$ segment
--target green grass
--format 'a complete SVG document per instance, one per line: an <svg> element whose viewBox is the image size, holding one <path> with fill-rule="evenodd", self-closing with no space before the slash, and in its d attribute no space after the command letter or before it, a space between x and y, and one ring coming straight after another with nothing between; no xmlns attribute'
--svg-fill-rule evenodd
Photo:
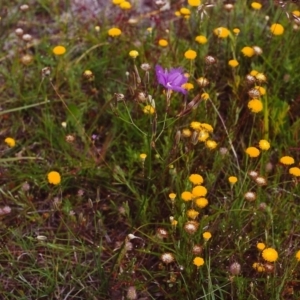
<svg viewBox="0 0 300 300"><path fill-rule="evenodd" d="M0 293L3 299L130 299L126 292L133 286L140 299L254 299L296 299L300 297L300 271L296 254L300 250L299 227L299 178L289 173L290 167L298 167L300 162L299 131L299 28L290 12L300 10L299 4L285 1L283 8L272 1L263 1L261 10L251 9L251 1L238 1L230 12L220 3L199 9L172 1L170 11L153 10L150 14L138 14L134 5L129 12L109 3L110 15L100 12L98 18L87 17L88 12L74 11L68 23L64 12L70 11L71 1L66 2L41 0L23 13L19 8L21 1L5 1L0 13L1 19L0 44L0 118L1 122L0 193ZM173 91L167 104L168 94L157 81L155 70L157 63L164 68L183 67L194 87L185 95ZM199 209L194 201L184 201L180 195L185 191L191 192L194 186L189 179L190 174L201 174L207 191L208 206ZM249 92L255 85L265 87L266 95L258 96L264 106L262 112L254 113L248 108ZM218 144L213 150L206 143L198 140L198 132L191 127L191 122L207 123L214 127L208 138ZM279 258L268 263L256 246L259 241L276 250ZM245 151L249 147L258 147L261 139L266 139L272 147L251 158ZM266 82L248 83L246 77L254 69L267 77ZM196 232L191 235L187 229L190 208L200 213L194 221ZM244 46L259 46L263 54L245 57L241 51ZM56 170L62 177L58 185L48 183L47 174ZM227 27L231 32L227 38L219 38L213 33L217 27ZM25 42L14 33L16 27L33 36L33 41ZM272 23L283 24L284 34L276 36L270 33ZM248 173L254 170L267 181L261 187ZM190 9L191 17L175 16L174 12L184 6ZM56 57L51 50L58 45L64 46L67 53ZM112 38L107 34L111 27L121 28L122 35ZM197 52L196 60L187 60L184 54L189 48ZM291 156L296 161L290 166L281 164L282 156ZM197 35L205 35L209 41L202 46L194 40ZM144 106L155 103L155 114L143 113ZM196 267L192 262L196 256L204 258L204 266ZM247 201L244 196L249 190L256 194L255 201ZM230 59L236 59L240 64L234 69L227 64ZM170 253L174 260L166 264L161 256ZM210 83L203 87L196 80L204 76ZM9 147L5 141L8 136L16 141L15 147ZM127 21L134 16L138 16L139 23L133 26ZM158 46L159 39L167 39L168 47ZM236 176L238 180L234 185L228 182L228 176ZM140 53L136 59L129 56L131 49ZM211 233L211 239L205 241L202 235L206 231ZM216 60L214 64L206 63L208 54ZM144 62L152 68L148 71L140 69ZM261 263L262 273L253 267L254 263ZM240 271L232 270L234 262L239 264ZM160 228L167 232L164 238L158 234ZM169 197L170 193L177 194L173 204ZM209 100L203 100L202 93L209 93ZM46 67L50 67L50 76L45 76ZM241 30L237 36L233 32L234 27ZM85 76L85 70L91 70L92 76ZM193 252L193 246L199 246L200 252ZM30 55L28 63L24 62L24 55ZM147 155L144 162L139 155L143 153ZM188 128L192 136L185 136ZM3 212L9 206L10 212Z"/></svg>

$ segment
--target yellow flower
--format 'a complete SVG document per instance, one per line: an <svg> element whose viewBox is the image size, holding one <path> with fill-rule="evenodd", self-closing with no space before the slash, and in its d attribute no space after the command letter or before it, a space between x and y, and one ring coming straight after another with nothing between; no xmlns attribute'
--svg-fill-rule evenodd
<svg viewBox="0 0 300 300"><path fill-rule="evenodd" d="M251 266L257 271L260 272L264 272L265 270L265 268L263 264L261 263L255 263Z"/></svg>
<svg viewBox="0 0 300 300"><path fill-rule="evenodd" d="M209 124L205 123L201 123L201 126L200 124L201 129L203 129L211 133L212 131L213 133L213 127Z"/></svg>
<svg viewBox="0 0 300 300"><path fill-rule="evenodd" d="M187 137L186 138L191 136L192 134L191 130L187 128L186 128L182 130L182 133L183 137Z"/></svg>
<svg viewBox="0 0 300 300"><path fill-rule="evenodd" d="M48 181L50 184L57 185L61 182L61 177L59 173L55 171L52 171L48 173L47 178L48 176Z"/></svg>
<svg viewBox="0 0 300 300"><path fill-rule="evenodd" d="M209 137L209 133L205 130L200 130L199 133L198 137L198 141L203 142L205 142Z"/></svg>
<svg viewBox="0 0 300 300"><path fill-rule="evenodd" d="M251 47L247 46L243 48L242 48L241 52L245 55L244 56L248 57L252 57L255 53L254 49Z"/></svg>
<svg viewBox="0 0 300 300"><path fill-rule="evenodd" d="M253 99L248 102L248 107L253 113L257 113L263 110L263 106L262 101L261 101L257 99Z"/></svg>
<svg viewBox="0 0 300 300"><path fill-rule="evenodd" d="M181 194L181 198L185 201L191 201L193 198L193 196L191 192L185 191Z"/></svg>
<svg viewBox="0 0 300 300"><path fill-rule="evenodd" d="M296 258L299 262L300 260L300 250L298 250L295 255Z"/></svg>
<svg viewBox="0 0 300 300"><path fill-rule="evenodd" d="M200 44L206 44L207 42L207 38L205 36L201 35L197 36L196 35L195 41L199 43Z"/></svg>
<svg viewBox="0 0 300 300"><path fill-rule="evenodd" d="M195 59L197 55L196 51L192 50L187 50L184 54L185 58L188 59L193 60Z"/></svg>
<svg viewBox="0 0 300 300"><path fill-rule="evenodd" d="M198 132L201 128L201 123L196 121L192 121L194 122L191 122L190 127L195 130L198 130Z"/></svg>
<svg viewBox="0 0 300 300"><path fill-rule="evenodd" d="M208 93L202 93L201 95L201 99L205 100L205 101L209 99L210 97Z"/></svg>
<svg viewBox="0 0 300 300"><path fill-rule="evenodd" d="M231 184L235 184L238 180L239 179L235 176L230 176L228 179L229 183Z"/></svg>
<svg viewBox="0 0 300 300"><path fill-rule="evenodd" d="M170 192L169 197L171 200L172 201L174 201L176 197L176 194L175 193L171 193Z"/></svg>
<svg viewBox="0 0 300 300"><path fill-rule="evenodd" d="M175 11L174 14L176 17L180 17L181 15L180 11Z"/></svg>
<svg viewBox="0 0 300 300"><path fill-rule="evenodd" d="M227 38L229 36L230 32L227 28L223 27L219 27L215 29L213 30L215 31L213 31L215 35L219 38Z"/></svg>
<svg viewBox="0 0 300 300"><path fill-rule="evenodd" d="M193 219L193 220L197 218L199 214L199 212L193 209L191 209L187 211L187 216L192 219Z"/></svg>
<svg viewBox="0 0 300 300"><path fill-rule="evenodd" d="M133 58L135 58L139 55L138 51L134 50L132 50L129 52L129 56Z"/></svg>
<svg viewBox="0 0 300 300"><path fill-rule="evenodd" d="M124 10L128 10L131 9L131 5L130 2L126 1L122 1L119 6L120 6L120 8Z"/></svg>
<svg viewBox="0 0 300 300"><path fill-rule="evenodd" d="M180 9L180 11L181 15L185 16L189 16L191 13L191 12L188 8L184 8L184 7Z"/></svg>
<svg viewBox="0 0 300 300"><path fill-rule="evenodd" d="M11 138L12 137L8 137L6 138L5 138L4 142L10 147L12 148L13 147L17 144L16 143L15 139Z"/></svg>
<svg viewBox="0 0 300 300"><path fill-rule="evenodd" d="M269 262L275 262L278 258L278 253L275 249L271 248L265 248L262 253L262 255L263 259Z"/></svg>
<svg viewBox="0 0 300 300"><path fill-rule="evenodd" d="M238 28L234 28L233 31L234 34L237 35L240 33L240 29Z"/></svg>
<svg viewBox="0 0 300 300"><path fill-rule="evenodd" d="M248 147L245 152L251 157L258 157L260 153L259 149L258 149L255 147Z"/></svg>
<svg viewBox="0 0 300 300"><path fill-rule="evenodd" d="M281 24L277 23L275 23L271 25L270 30L272 34L277 36L278 35L282 35L284 32L284 28Z"/></svg>
<svg viewBox="0 0 300 300"><path fill-rule="evenodd" d="M238 66L239 64L237 60L233 59L231 60L229 60L228 65L234 68Z"/></svg>
<svg viewBox="0 0 300 300"><path fill-rule="evenodd" d="M205 240L208 241L212 236L210 232L204 232L203 235L202 235Z"/></svg>
<svg viewBox="0 0 300 300"><path fill-rule="evenodd" d="M192 191L192 195L195 197L205 197L207 193L207 189L203 186L197 186L193 188Z"/></svg>
<svg viewBox="0 0 300 300"><path fill-rule="evenodd" d="M270 143L266 140L263 139L259 141L259 148L262 150L268 150L270 147Z"/></svg>
<svg viewBox="0 0 300 300"><path fill-rule="evenodd" d="M280 163L284 164L285 165L290 165L294 164L295 161L294 158L293 158L289 156L284 156L280 158Z"/></svg>
<svg viewBox="0 0 300 300"><path fill-rule="evenodd" d="M205 144L208 149L212 150L216 148L217 147L217 143L215 141L211 140L207 140Z"/></svg>
<svg viewBox="0 0 300 300"><path fill-rule="evenodd" d="M252 8L256 10L260 10L262 6L263 5L257 2L252 2L251 5Z"/></svg>
<svg viewBox="0 0 300 300"><path fill-rule="evenodd" d="M168 46L168 41L164 39L160 39L158 42L159 46L164 47Z"/></svg>
<svg viewBox="0 0 300 300"><path fill-rule="evenodd" d="M294 176L297 177L299 177L300 175L300 168L296 167L293 167L289 169L289 173Z"/></svg>
<svg viewBox="0 0 300 300"><path fill-rule="evenodd" d="M296 16L296 17L300 17L300 11L296 10L292 11L292 14Z"/></svg>
<svg viewBox="0 0 300 300"><path fill-rule="evenodd" d="M207 206L208 204L208 200L205 198L198 198L195 200L195 204L200 208L203 208Z"/></svg>
<svg viewBox="0 0 300 300"><path fill-rule="evenodd" d="M195 185L201 185L204 181L202 176L198 174L191 174L189 177L189 181L193 183Z"/></svg>
<svg viewBox="0 0 300 300"><path fill-rule="evenodd" d="M257 249L261 251L265 249L266 247L267 246L263 243L257 243Z"/></svg>
<svg viewBox="0 0 300 300"><path fill-rule="evenodd" d="M191 83L186 83L182 85L183 88L189 91L190 90L194 88L194 85Z"/></svg>
<svg viewBox="0 0 300 300"><path fill-rule="evenodd" d="M146 114L154 114L155 112L155 108L154 107L150 105L146 105L143 109L143 112Z"/></svg>
<svg viewBox="0 0 300 300"><path fill-rule="evenodd" d="M52 51L54 53L52 54L58 55L56 56L62 55L66 52L66 48L63 46L57 45L59 46L54 47Z"/></svg>
<svg viewBox="0 0 300 300"><path fill-rule="evenodd" d="M147 156L147 154L143 153L140 154L140 158L142 161L146 161L145 160Z"/></svg>
<svg viewBox="0 0 300 300"><path fill-rule="evenodd" d="M125 1L126 0L112 0L112 2L113 4L118 5Z"/></svg>
<svg viewBox="0 0 300 300"><path fill-rule="evenodd" d="M193 264L197 266L198 267L205 265L204 264L204 259L200 257L195 257L193 261Z"/></svg>
<svg viewBox="0 0 300 300"><path fill-rule="evenodd" d="M119 28L114 28L116 27L112 28L108 30L108 35L112 37L116 37L120 35L121 35L122 32L121 31Z"/></svg>
<svg viewBox="0 0 300 300"><path fill-rule="evenodd" d="M267 79L264 73L257 73L255 76L258 81L262 82L266 82L267 80Z"/></svg>
<svg viewBox="0 0 300 300"><path fill-rule="evenodd" d="M188 0L188 4L191 6L197 7L198 6L201 4L201 0Z"/></svg>

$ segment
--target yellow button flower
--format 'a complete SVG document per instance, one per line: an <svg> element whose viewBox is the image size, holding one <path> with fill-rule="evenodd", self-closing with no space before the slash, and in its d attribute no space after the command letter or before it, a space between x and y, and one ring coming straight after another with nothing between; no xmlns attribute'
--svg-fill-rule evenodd
<svg viewBox="0 0 300 300"><path fill-rule="evenodd" d="M203 236L203 237L207 242L212 236L213 235L209 232L204 232L202 236Z"/></svg>
<svg viewBox="0 0 300 300"><path fill-rule="evenodd" d="M280 158L280 163L284 164L285 165L291 165L295 163L295 161L293 157L288 156L284 156Z"/></svg>
<svg viewBox="0 0 300 300"><path fill-rule="evenodd" d="M198 174L191 174L189 177L189 181L193 183L195 185L201 185L204 181L202 176Z"/></svg>
<svg viewBox="0 0 300 300"><path fill-rule="evenodd" d="M203 208L207 206L208 204L208 200L206 198L200 197L202 198L197 198L195 201L196 206L200 207L198 208Z"/></svg>
<svg viewBox="0 0 300 300"><path fill-rule="evenodd" d="M187 50L184 54L185 58L188 59L193 60L195 59L197 55L196 51L192 50Z"/></svg>
<svg viewBox="0 0 300 300"><path fill-rule="evenodd" d="M275 262L278 258L278 253L275 249L271 248L265 248L262 253L262 255L263 259L269 262Z"/></svg>
<svg viewBox="0 0 300 300"><path fill-rule="evenodd" d="M58 56L62 55L66 52L66 48L63 46L57 45L59 46L54 47L52 51L53 53L54 54Z"/></svg>
<svg viewBox="0 0 300 300"><path fill-rule="evenodd" d="M58 185L61 181L61 177L59 173L55 171L50 171L52 172L49 172L47 176L48 180L49 183L54 185Z"/></svg>
<svg viewBox="0 0 300 300"><path fill-rule="evenodd" d="M120 8L124 10L128 10L131 9L131 5L130 2L126 1L122 1L119 6L120 6Z"/></svg>
<svg viewBox="0 0 300 300"><path fill-rule="evenodd" d="M284 32L284 28L281 24L277 23L275 23L271 25L270 30L272 34L278 36L278 35L282 35Z"/></svg>
<svg viewBox="0 0 300 300"><path fill-rule="evenodd" d="M242 48L241 52L245 55L243 56L249 57L253 57L251 56L255 55L255 52L253 48L248 46L247 46L243 48Z"/></svg>
<svg viewBox="0 0 300 300"><path fill-rule="evenodd" d="M201 0L188 0L188 4L191 6L197 7L201 4Z"/></svg>
<svg viewBox="0 0 300 300"><path fill-rule="evenodd" d="M262 101L261 101L257 99L253 99L248 102L248 107L253 113L257 113L262 111L263 110L263 106Z"/></svg>
<svg viewBox="0 0 300 300"><path fill-rule="evenodd" d="M134 50L132 50L129 52L129 56L133 58L135 58L139 55L138 51Z"/></svg>
<svg viewBox="0 0 300 300"><path fill-rule="evenodd" d="M213 31L215 35L219 38L227 38L229 36L230 32L227 28L223 27L219 27L215 29L213 30L215 31Z"/></svg>
<svg viewBox="0 0 300 300"><path fill-rule="evenodd" d="M204 264L204 259L200 257L195 257L193 261L193 264L197 266L198 267L205 265Z"/></svg>
<svg viewBox="0 0 300 300"><path fill-rule="evenodd" d="M245 152L251 157L253 158L254 157L258 157L260 153L259 149L258 149L255 147L248 147Z"/></svg>
<svg viewBox="0 0 300 300"><path fill-rule="evenodd" d="M207 38L205 36L201 35L197 36L196 35L195 41L199 43L200 44L206 44L207 42Z"/></svg>
<svg viewBox="0 0 300 300"><path fill-rule="evenodd" d="M266 140L263 139L259 141L259 148L262 150L268 150L270 147L270 143Z"/></svg>
<svg viewBox="0 0 300 300"><path fill-rule="evenodd" d="M121 31L119 28L114 28L116 27L112 28L108 30L108 35L112 37L116 37L120 35L121 35L122 32Z"/></svg>
<svg viewBox="0 0 300 300"><path fill-rule="evenodd" d="M193 198L193 196L191 192L185 191L181 194L181 198L185 201L191 201Z"/></svg>
<svg viewBox="0 0 300 300"><path fill-rule="evenodd" d="M300 175L300 168L296 167L293 167L289 169L289 173L294 176L297 177L299 177Z"/></svg>
<svg viewBox="0 0 300 300"><path fill-rule="evenodd" d="M263 5L257 2L252 2L251 5L252 8L256 10L260 10L262 6Z"/></svg>
<svg viewBox="0 0 300 300"><path fill-rule="evenodd" d="M238 180L239 179L235 176L230 176L228 179L229 183L231 184L235 184Z"/></svg>
<svg viewBox="0 0 300 300"><path fill-rule="evenodd" d="M164 39L160 39L158 42L159 46L164 47L168 46L168 41Z"/></svg>
<svg viewBox="0 0 300 300"><path fill-rule="evenodd" d="M195 197L205 197L207 193L207 189L203 186L197 186L193 188L192 191L192 195Z"/></svg>
<svg viewBox="0 0 300 300"><path fill-rule="evenodd" d="M228 65L232 67L233 68L237 67L239 64L237 60L233 59L231 60L229 60Z"/></svg>
<svg viewBox="0 0 300 300"><path fill-rule="evenodd" d="M6 138L5 138L4 142L10 147L12 148L13 147L17 144L16 143L15 139L11 138L12 137L8 137Z"/></svg>

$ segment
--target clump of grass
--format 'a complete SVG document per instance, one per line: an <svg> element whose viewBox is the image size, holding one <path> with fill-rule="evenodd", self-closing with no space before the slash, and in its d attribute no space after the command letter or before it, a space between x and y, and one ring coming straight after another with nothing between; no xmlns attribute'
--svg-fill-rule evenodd
<svg viewBox="0 0 300 300"><path fill-rule="evenodd" d="M124 299L150 298L155 299L291 299L300 295L299 287L298 190L300 171L299 165L298 122L299 75L296 67L299 63L299 5L293 1L271 2L203 3L191 0L168 7L158 1L153 11L144 13L132 2L113 0L106 12L99 11L102 19L92 18L88 22L77 7L43 1L36 6L5 3L8 10L1 13L2 30L0 34L1 130L0 187L1 261L1 293L4 298L49 299ZM67 20L73 13L73 23Z"/></svg>

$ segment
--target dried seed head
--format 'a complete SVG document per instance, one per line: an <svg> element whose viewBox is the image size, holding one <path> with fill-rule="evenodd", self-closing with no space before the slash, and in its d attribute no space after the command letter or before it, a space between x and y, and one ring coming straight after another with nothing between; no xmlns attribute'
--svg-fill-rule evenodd
<svg viewBox="0 0 300 300"><path fill-rule="evenodd" d="M208 65L212 65L216 63L216 59L212 56L208 55L205 57L205 63Z"/></svg>
<svg viewBox="0 0 300 300"><path fill-rule="evenodd" d="M199 223L195 221L189 221L185 223L184 227L185 231L189 234L194 234L197 230L199 226Z"/></svg>
<svg viewBox="0 0 300 300"><path fill-rule="evenodd" d="M248 95L249 95L251 99L256 99L260 98L260 93L258 89L254 88L253 88L248 91Z"/></svg>
<svg viewBox="0 0 300 300"><path fill-rule="evenodd" d="M46 67L41 70L42 76L43 78L46 77L50 76L51 72L51 68L50 67Z"/></svg>
<svg viewBox="0 0 300 300"><path fill-rule="evenodd" d="M91 73L93 72L89 70L85 70L83 74L84 77L88 79L90 79L94 77L93 73Z"/></svg>
<svg viewBox="0 0 300 300"><path fill-rule="evenodd" d="M200 255L203 251L203 247L202 246L197 244L198 245L194 245L192 251L194 255Z"/></svg>
<svg viewBox="0 0 300 300"><path fill-rule="evenodd" d="M237 262L235 262L231 264L229 269L231 274L234 275L239 275L241 271L241 265Z"/></svg>
<svg viewBox="0 0 300 300"><path fill-rule="evenodd" d="M127 241L126 243L125 241L125 250L127 251L131 251L133 248L133 244L131 242Z"/></svg>
<svg viewBox="0 0 300 300"><path fill-rule="evenodd" d="M20 10L23 11L27 11L29 8L30 7L26 4L24 4L20 6Z"/></svg>
<svg viewBox="0 0 300 300"><path fill-rule="evenodd" d="M32 36L29 34L24 34L22 37L23 40L27 42L30 42L32 40Z"/></svg>
<svg viewBox="0 0 300 300"><path fill-rule="evenodd" d="M256 200L256 193L249 191L245 193L244 196L247 201L251 202Z"/></svg>
<svg viewBox="0 0 300 300"><path fill-rule="evenodd" d="M145 71L148 71L152 68L151 67L148 63L144 63L141 65L141 69Z"/></svg>
<svg viewBox="0 0 300 300"><path fill-rule="evenodd" d="M75 136L70 134L71 135L67 135L65 138L66 142L71 143L73 143L75 140Z"/></svg>
<svg viewBox="0 0 300 300"><path fill-rule="evenodd" d="M228 153L228 149L225 147L221 147L219 150L220 154L223 156L227 155Z"/></svg>
<svg viewBox="0 0 300 300"><path fill-rule="evenodd" d="M165 264L169 264L173 262L175 260L173 254L171 253L165 253L161 255L161 259Z"/></svg>
<svg viewBox="0 0 300 300"><path fill-rule="evenodd" d="M28 182L25 182L24 184L23 182L22 189L25 193L26 192L30 190L30 184L29 186Z"/></svg>
<svg viewBox="0 0 300 300"><path fill-rule="evenodd" d="M266 263L264 264L265 272L268 273L273 273L274 271L274 265L270 263Z"/></svg>
<svg viewBox="0 0 300 300"><path fill-rule="evenodd" d="M248 84L254 84L256 81L255 77L249 74L247 75L246 76L246 80Z"/></svg>
<svg viewBox="0 0 300 300"><path fill-rule="evenodd" d="M32 56L28 54L25 55L21 57L21 62L25 65L29 65L33 60L33 56Z"/></svg>
<svg viewBox="0 0 300 300"><path fill-rule="evenodd" d="M132 300L133 300L137 299L137 295L136 288L134 286L130 286L129 288L128 286L127 292L127 296L126 294L127 299Z"/></svg>
<svg viewBox="0 0 300 300"><path fill-rule="evenodd" d="M248 174L252 179L256 179L258 176L259 175L257 171L253 170L252 170L248 172Z"/></svg>
<svg viewBox="0 0 300 300"><path fill-rule="evenodd" d="M267 181L264 177L260 176L258 176L255 178L255 182L260 186L264 186L267 185Z"/></svg>
<svg viewBox="0 0 300 300"><path fill-rule="evenodd" d="M205 77L201 77L196 80L200 87L206 87L209 83L209 82Z"/></svg>
<svg viewBox="0 0 300 300"><path fill-rule="evenodd" d="M121 101L125 98L124 94L118 93L116 93L114 94L117 100L117 101Z"/></svg>
<svg viewBox="0 0 300 300"><path fill-rule="evenodd" d="M225 3L224 5L224 9L229 12L234 9L234 5L230 3Z"/></svg>
<svg viewBox="0 0 300 300"><path fill-rule="evenodd" d="M261 55L263 53L262 49L258 46L254 46L252 47L256 55Z"/></svg>
<svg viewBox="0 0 300 300"><path fill-rule="evenodd" d="M24 32L22 28L17 28L15 31L15 32L17 36L21 36L25 33Z"/></svg>
<svg viewBox="0 0 300 300"><path fill-rule="evenodd" d="M272 163L270 162L268 162L265 167L266 172L271 172L272 171L274 167Z"/></svg>
<svg viewBox="0 0 300 300"><path fill-rule="evenodd" d="M267 204L264 202L260 203L258 207L260 209L258 210L265 211L267 207Z"/></svg>
<svg viewBox="0 0 300 300"><path fill-rule="evenodd" d="M163 240L163 239L168 237L168 233L167 230L166 230L162 228L158 228L156 231L156 235L159 239Z"/></svg>

